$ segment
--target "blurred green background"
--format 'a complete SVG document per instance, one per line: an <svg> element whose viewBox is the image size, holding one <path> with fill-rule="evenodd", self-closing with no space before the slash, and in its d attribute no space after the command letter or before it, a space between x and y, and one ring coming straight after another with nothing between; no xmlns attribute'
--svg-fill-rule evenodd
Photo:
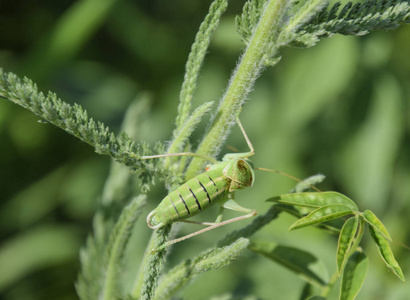
<svg viewBox="0 0 410 300"><path fill-rule="evenodd" d="M408 224L410 213L410 25L391 32L378 32L359 38L337 36L323 41L312 49L284 49L282 60L275 68L266 69L258 80L241 115L241 119L256 150L253 160L256 166L277 169L301 178L321 172L328 177L320 189L341 191L357 202L361 210L370 209L385 223L393 238L393 249L406 277L410 280L410 249L410 228ZM140 137L152 143L170 139L186 60L197 30L209 7L211 0L149 0L23 1L1 0L0 5L0 66L6 71L29 77L45 92L51 90L66 102L81 104L95 120L102 121L118 132L127 106L142 93L149 92L151 111L141 122ZM110 158L96 155L92 148L57 128L40 122L35 115L1 98L0 105L0 298L10 300L33 299L76 299L74 284L79 268L78 252L91 228L91 220L109 170ZM298 299L304 283L297 275L248 251L240 260L227 268L207 273L182 292L185 299L206 299L229 292L238 296L254 295L262 299ZM243 47L234 27L234 16L241 11L244 1L231 1L212 42L199 82L194 105L220 98ZM295 219L282 216L254 237L304 249L320 257L331 273L335 270L336 239L317 229L305 229L290 233L286 230ZM393 276L385 266L367 234L363 246L370 259L369 273L358 299L409 299L410 287ZM270 206L263 200L286 192L296 184L288 178L259 172L254 187L237 194L237 201L262 213ZM171 265L205 250L243 222L227 226L176 245L171 255ZM136 262L136 268L150 232L142 217L135 232L139 236L128 249ZM157 182L155 191L150 194L146 214L162 199L164 191L162 182ZM246 150L246 144L236 126L226 144ZM200 137L204 129L198 128L195 137ZM183 232L193 229L185 226Z"/></svg>

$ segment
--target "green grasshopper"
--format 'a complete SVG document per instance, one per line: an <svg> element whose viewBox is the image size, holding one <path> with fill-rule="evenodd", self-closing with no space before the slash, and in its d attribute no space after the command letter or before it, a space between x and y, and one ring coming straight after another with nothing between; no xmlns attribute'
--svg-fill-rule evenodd
<svg viewBox="0 0 410 300"><path fill-rule="evenodd" d="M238 124L250 150L249 152L239 153L227 153L220 162L209 156L188 152L147 156L140 157L143 159L148 159L173 156L192 156L202 158L211 162L213 164L207 166L205 172L189 180L167 195L154 210L149 213L147 217L147 223L150 228L157 229L174 222L184 222L209 226L203 229L187 235L167 242L162 248L224 225L252 217L258 213L254 210L240 206L231 196L234 191L252 186L255 179L255 169L277 173L290 177L299 181L301 180L278 171L262 168L254 168L252 162L248 159L255 154L254 148L247 135L239 119L236 120ZM187 220L186 219L198 214L216 204L220 204L220 208L215 222L198 222ZM243 213L245 214L222 222L222 216L224 209L227 209Z"/></svg>

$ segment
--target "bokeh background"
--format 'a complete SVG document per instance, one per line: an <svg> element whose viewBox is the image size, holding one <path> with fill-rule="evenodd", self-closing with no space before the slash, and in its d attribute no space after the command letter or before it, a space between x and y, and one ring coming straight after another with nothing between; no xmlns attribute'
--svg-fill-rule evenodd
<svg viewBox="0 0 410 300"><path fill-rule="evenodd" d="M282 60L275 68L266 69L258 80L240 117L256 150L254 165L280 170L301 178L323 172L327 177L320 189L341 191L357 202L360 208L373 210L386 225L394 239L393 250L406 276L410 279L410 155L410 25L391 32L375 32L361 38L338 36L324 40L312 49L284 49ZM153 143L170 139L186 60L197 30L209 7L211 0L149 0L25 1L1 0L0 5L0 66L6 71L29 77L45 92L51 90L66 102L81 104L93 118L103 122L118 133L126 108L136 99L149 99L149 112L140 123L140 139ZM74 284L79 268L78 252L92 228L92 218L110 168L110 159L95 154L92 148L52 125L41 123L32 113L1 98L0 112L0 298L10 300L39 299L76 299ZM205 299L231 292L238 296L253 295L262 299L298 299L304 282L295 274L248 251L240 260L227 268L210 272L199 278L181 294L186 299ZM220 98L243 47L234 27L234 16L241 11L244 1L232 1L211 44L194 99L195 105ZM289 233L287 229L294 219L284 215L253 237L305 249L320 258L332 274L335 269L336 238L314 228ZM362 244L370 260L369 273L358 299L410 299L410 284L400 282L385 266L367 234ZM264 200L289 190L295 184L289 178L258 172L254 187L236 194L238 201L263 213L270 207ZM243 226L245 222L227 226L176 245L170 257L170 265L193 256L210 247L232 229ZM142 217L135 231L136 236L128 251L135 261L135 271L150 233ZM147 213L164 197L165 189L160 181L149 195ZM234 128L227 144L246 151L246 145L238 128ZM205 121L197 131L193 141L202 134ZM181 232L190 232L186 225Z"/></svg>

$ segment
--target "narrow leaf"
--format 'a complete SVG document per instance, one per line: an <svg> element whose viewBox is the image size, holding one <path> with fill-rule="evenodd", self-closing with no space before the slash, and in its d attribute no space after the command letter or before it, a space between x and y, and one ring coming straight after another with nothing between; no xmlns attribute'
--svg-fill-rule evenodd
<svg viewBox="0 0 410 300"><path fill-rule="evenodd" d="M378 248L379 252L381 255L388 268L398 277L404 282L405 280L403 273L397 261L396 261L388 241L379 231L374 229L373 226L369 225L369 230L374 241L375 241Z"/></svg>
<svg viewBox="0 0 410 300"><path fill-rule="evenodd" d="M355 235L357 231L359 222L359 217L352 217L347 220L344 225L340 233L338 241L337 254L336 258L337 260L337 265L339 273L341 274L346 263L349 257L350 250L354 240Z"/></svg>
<svg viewBox="0 0 410 300"><path fill-rule="evenodd" d="M186 71L180 94L180 103L178 109L179 113L176 122L176 131L180 131L183 125L186 121L190 112L191 102L196 85L200 69L206 54L213 33L217 27L221 16L227 7L227 0L216 0L211 4L209 12L202 23L196 36L195 41L191 49L186 66Z"/></svg>
<svg viewBox="0 0 410 300"><path fill-rule="evenodd" d="M303 217L313 211L313 209L311 208L281 204L277 204L272 207L274 207L289 214L298 218L298 219ZM334 219L320 224L317 226L327 230L331 233L334 234L339 234L345 222L341 219Z"/></svg>
<svg viewBox="0 0 410 300"><path fill-rule="evenodd" d="M363 215L365 220L369 225L373 227L373 229L377 231L381 234L383 235L383 237L390 241L392 241L392 239L389 233L384 225L371 210L367 210L363 212Z"/></svg>
<svg viewBox="0 0 410 300"><path fill-rule="evenodd" d="M210 101L212 102L207 102L198 107L179 129L180 130L175 130L173 134L174 134L173 139L170 146L167 151L169 153L176 153L180 152L183 148L185 144L187 139L189 138L196 127L202 119L210 110L214 102ZM166 166L173 159L169 156L166 161L167 161Z"/></svg>
<svg viewBox="0 0 410 300"><path fill-rule="evenodd" d="M136 144L127 134L121 133L118 138L103 123L94 121L81 106L77 104L71 105L58 98L56 94L50 92L46 95L40 91L35 83L31 80L27 78L21 79L14 74L10 73L5 73L0 67L0 98L4 98L13 102L29 110L54 125L94 147L97 153L105 155L109 155L118 162L127 166L139 174L141 187L144 191L149 189L153 174L157 173L163 180L170 170L162 168L155 161L142 159L140 157L152 154L148 147L145 143Z"/></svg>
<svg viewBox="0 0 410 300"><path fill-rule="evenodd" d="M300 47L301 46L309 47L313 46L322 38L331 36L337 33L345 35L355 35L360 36L375 30L389 30L397 28L400 24L409 23L410 6L407 1L366 0L366 1L354 5L350 2L340 9L340 3L335 3L333 7L323 10L308 22L299 28L294 36L293 44Z"/></svg>
<svg viewBox="0 0 410 300"><path fill-rule="evenodd" d="M224 267L238 259L243 250L247 248L249 240L244 238L240 238L229 246L209 250L201 254L195 258L186 260L169 271L162 280L156 291L154 299L158 300L161 299L171 299L171 296L186 285L197 276L204 272Z"/></svg>
<svg viewBox="0 0 410 300"><path fill-rule="evenodd" d="M324 222L344 216L349 214L353 214L353 212L350 208L343 205L326 205L315 210L305 217L302 218L292 224L289 230L292 230L308 226L313 225Z"/></svg>
<svg viewBox="0 0 410 300"><path fill-rule="evenodd" d="M312 0L308 1L305 1L302 7L298 8L294 14L291 17L283 30L279 39L281 43L285 44L290 42L293 34L295 32L302 26L306 23L311 20L313 16L317 15L322 9L328 5L327 1L319 0Z"/></svg>
<svg viewBox="0 0 410 300"><path fill-rule="evenodd" d="M323 269L326 269L321 262L316 257L309 253L292 247L288 247L277 245L276 243L256 242L249 245L249 249L266 257L292 271L300 276L309 283L318 286L322 286L326 284L327 278L323 278Z"/></svg>
<svg viewBox="0 0 410 300"><path fill-rule="evenodd" d="M358 211L356 204L350 199L344 195L336 192L323 192L319 193L315 192L311 192L307 193L294 193L281 195L277 197L266 200L272 202L277 202L285 204L302 206L311 207L321 207L327 205L342 205L347 207L353 211Z"/></svg>
<svg viewBox="0 0 410 300"><path fill-rule="evenodd" d="M141 212L146 199L146 195L142 195L137 197L127 206L123 210L115 226L110 235L109 241L106 250L103 264L105 267L102 273L103 275L103 280L102 289L99 296L99 299L113 299L119 295L119 276L121 261L124 251L130 237L133 226Z"/></svg>
<svg viewBox="0 0 410 300"><path fill-rule="evenodd" d="M366 255L362 252L355 252L349 259L344 270L343 274L341 287L340 300L354 300L361 288L365 279L368 268L368 259Z"/></svg>
<svg viewBox="0 0 410 300"><path fill-rule="evenodd" d="M166 255L166 251L158 251L153 254L149 254L149 251L154 248L158 248L165 243L169 236L171 228L171 225L166 225L156 230L152 233L150 242L148 244L147 248L148 253L146 253L142 261L142 265L140 267L142 277L140 283L140 278L137 278L136 286L134 286L133 297L137 299L144 300L150 300L154 298L155 293L157 286L159 277L163 267L165 261Z"/></svg>

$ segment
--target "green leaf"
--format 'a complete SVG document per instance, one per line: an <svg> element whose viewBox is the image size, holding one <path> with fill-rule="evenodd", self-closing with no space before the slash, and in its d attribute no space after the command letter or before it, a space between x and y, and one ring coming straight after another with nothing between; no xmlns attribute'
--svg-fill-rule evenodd
<svg viewBox="0 0 410 300"><path fill-rule="evenodd" d="M318 13L316 17L311 19L306 25L300 27L294 35L292 44L299 47L303 46L308 47L314 46L321 38L329 37L337 33L345 35L352 35L361 36L375 30L389 30L397 28L400 24L409 23L410 6L407 1L395 0L390 1L378 0L368 0L361 3L356 3L354 6L350 1L340 10L340 2L335 3L329 10L328 8Z"/></svg>
<svg viewBox="0 0 410 300"><path fill-rule="evenodd" d="M298 219L303 217L313 211L313 209L311 208L281 204L277 204L272 207L274 207L289 214L298 218ZM324 222L318 225L318 227L321 227L327 230L333 234L337 234L338 235L345 222L344 220L340 219L335 219Z"/></svg>
<svg viewBox="0 0 410 300"><path fill-rule="evenodd" d="M306 281L311 284L318 286L322 286L326 284L328 278L323 278L323 271L325 268L321 261L319 261L316 257L309 253L292 247L287 247L278 245L272 242L258 242L254 243L251 243L248 248L253 251L262 255L276 262L299 275Z"/></svg>
<svg viewBox="0 0 410 300"><path fill-rule="evenodd" d="M346 215L355 213L348 207L343 205L326 205L315 210L305 217L302 218L292 224L289 230L292 230L308 226L313 225L331 220Z"/></svg>
<svg viewBox="0 0 410 300"><path fill-rule="evenodd" d="M237 32L240 34L245 44L248 44L251 37L258 23L263 12L263 8L267 1L265 0L249 0L244 5L242 14L237 16L235 20Z"/></svg>
<svg viewBox="0 0 410 300"><path fill-rule="evenodd" d="M214 102L210 101L212 102L207 102L198 107L187 119L184 124L180 125L179 130L176 129L173 133L173 139L166 153L176 153L181 152L186 142L196 127L202 119L210 110ZM167 157L164 166L169 167L171 161L176 160L171 157Z"/></svg>
<svg viewBox="0 0 410 300"><path fill-rule="evenodd" d="M343 273L342 282L341 287L340 300L354 300L361 288L365 279L368 268L368 259L366 255L362 252L355 252L350 257L347 263Z"/></svg>
<svg viewBox="0 0 410 300"><path fill-rule="evenodd" d="M293 205L303 206L310 207L321 207L327 205L342 205L347 207L353 211L358 211L356 204L350 199L344 195L336 192L323 192L319 193L315 192L310 192L308 193L297 193L287 194L281 195L277 197L269 199L267 201Z"/></svg>
<svg viewBox="0 0 410 300"><path fill-rule="evenodd" d="M221 16L227 8L227 0L215 0L210 7L209 12L202 23L196 36L195 41L191 49L186 66L186 70L180 94L180 103L178 109L178 116L176 120L176 124L177 126L174 133L181 131L189 116L191 106L191 102L195 90L200 69L205 57L212 36L219 23Z"/></svg>
<svg viewBox="0 0 410 300"><path fill-rule="evenodd" d="M317 296L313 296L306 299L307 300L326 300L326 298L325 297Z"/></svg>
<svg viewBox="0 0 410 300"><path fill-rule="evenodd" d="M405 280L403 273L397 261L396 261L388 241L379 231L374 229L373 226L369 225L368 227L372 237L375 242L382 257L388 268L398 277L404 282Z"/></svg>
<svg viewBox="0 0 410 300"><path fill-rule="evenodd" d="M156 290L160 274L161 273L166 256L166 251L157 251L156 253L152 254L147 253L143 259L143 265L140 266L141 274L142 275L141 288L137 290L134 290L134 294L132 296L137 299L144 300L153 299L156 294ZM148 251L154 248L158 248L165 243L169 235L172 226L168 224L154 231L149 242L147 247L147 251ZM140 282L137 282L137 286L140 286Z"/></svg>
<svg viewBox="0 0 410 300"><path fill-rule="evenodd" d="M301 7L297 6L296 10L290 13L290 19L281 33L279 40L281 44L290 44L295 37L295 32L305 24L307 23L316 15L322 10L328 6L328 1L324 0L309 0L300 2L303 3Z"/></svg>
<svg viewBox="0 0 410 300"><path fill-rule="evenodd" d="M211 270L225 267L238 259L244 249L246 249L249 243L249 240L244 238L240 238L229 246L213 249L206 251L195 258L186 260L181 263L169 271L162 279L155 293L155 300L164 299L171 299L171 296L185 286L200 274Z"/></svg>
<svg viewBox="0 0 410 300"><path fill-rule="evenodd" d="M363 213L364 220L375 230L379 232L379 233L383 235L383 237L391 242L393 240L392 239L389 233L384 225L377 217L373 212L369 210L365 210Z"/></svg>
<svg viewBox="0 0 410 300"><path fill-rule="evenodd" d="M349 257L350 250L354 240L355 235L357 231L359 222L359 218L357 216L351 218L346 221L340 233L338 241L337 254L336 259L337 257L337 265L339 274L341 274L346 263Z"/></svg>
<svg viewBox="0 0 410 300"><path fill-rule="evenodd" d="M99 295L99 299L112 299L120 294L120 276L119 276L121 269L121 259L124 253L125 248L131 235L133 227L139 216L146 201L146 195L140 195L132 200L130 204L124 208L118 220L109 237L108 245L106 246L103 264L104 267L101 273L102 277L102 287Z"/></svg>
<svg viewBox="0 0 410 300"><path fill-rule="evenodd" d="M0 97L7 99L29 110L54 125L62 129L86 143L94 147L97 154L109 155L118 162L127 166L139 174L143 191L148 190L152 180L152 176L155 172L163 179L171 172L160 165L159 160L145 160L140 157L152 154L148 147L145 143L136 144L128 135L123 132L117 137L103 123L94 121L81 106L77 104L71 105L58 98L56 94L49 92L46 97L31 80L27 78L21 79L14 74L10 73L5 73L0 67Z"/></svg>

